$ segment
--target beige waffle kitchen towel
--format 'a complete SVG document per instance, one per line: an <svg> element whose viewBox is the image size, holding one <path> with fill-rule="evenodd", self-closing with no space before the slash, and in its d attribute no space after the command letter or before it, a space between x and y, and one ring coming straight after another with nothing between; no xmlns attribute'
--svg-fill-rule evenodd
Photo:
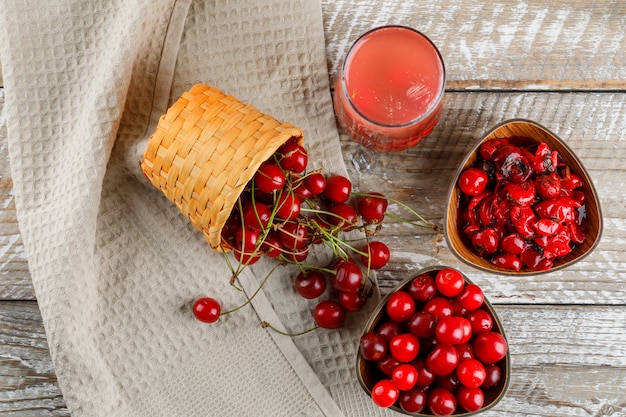
<svg viewBox="0 0 626 417"><path fill-rule="evenodd" d="M0 10L0 51L6 95L5 104L10 159L19 224L59 383L72 416L365 416L385 414L364 397L354 377L354 355L364 314L351 317L347 328L339 331L318 331L292 339L260 327L261 319L287 330L299 330L310 326L310 304L294 296L288 271L272 278L253 304L211 325L199 323L190 315L189 304L200 295L219 297L226 310L240 304L246 296L229 286L229 273L222 257L213 252L186 218L139 174L139 154L157 119L182 92L197 82L213 85L277 118L302 128L313 165L329 172L344 172L329 94L320 4L317 0L200 1L182 0L5 0ZM242 285L250 295L270 266L266 262L243 276Z"/></svg>

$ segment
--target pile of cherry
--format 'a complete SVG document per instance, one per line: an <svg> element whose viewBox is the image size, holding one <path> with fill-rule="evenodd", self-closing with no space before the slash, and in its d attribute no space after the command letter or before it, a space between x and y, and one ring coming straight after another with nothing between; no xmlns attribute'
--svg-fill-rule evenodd
<svg viewBox="0 0 626 417"><path fill-rule="evenodd" d="M239 267L233 270L233 282L242 268L253 264L263 257L277 258L282 263L299 265L299 273L294 279L295 291L306 299L321 299L313 311L313 317L318 327L335 328L343 326L347 312L360 310L371 293L373 283L368 279L370 270L382 268L389 262L390 250L383 242L370 239L379 229L386 213L388 201L381 193L353 194L351 181L343 175L325 175L319 171L307 172L308 156L306 149L296 142L287 142L278 149L270 159L262 164L239 198L222 232L223 241L231 248ZM193 312L197 319L206 322L215 322L223 312L218 301L208 296L194 302ZM333 253L333 263L320 267L305 263L311 247L324 243ZM355 230L363 231L363 239L359 242L343 240L344 233Z"/></svg>
<svg viewBox="0 0 626 417"><path fill-rule="evenodd" d="M504 378L504 363L508 350L507 343L484 300L484 295L480 287L467 281L458 270L450 268L442 268L420 274L391 294L380 313L382 318L361 336L359 354L366 363L363 379L372 383L371 396L374 403L381 407L398 407L407 413L433 414L437 416L448 416L462 411L472 412L480 410L485 405L485 392L498 386Z"/></svg>
<svg viewBox="0 0 626 417"><path fill-rule="evenodd" d="M551 269L555 260L568 255L576 245L582 244L586 240L584 208L586 196L580 189L583 184L581 177L570 171L569 166L564 163L557 151L552 149L545 143L538 143L531 139L523 137L507 137L488 140L479 147L479 157L474 165L466 169L461 173L457 184L461 192L458 223L460 231L474 251L497 266L519 272L524 266L535 271Z"/></svg>

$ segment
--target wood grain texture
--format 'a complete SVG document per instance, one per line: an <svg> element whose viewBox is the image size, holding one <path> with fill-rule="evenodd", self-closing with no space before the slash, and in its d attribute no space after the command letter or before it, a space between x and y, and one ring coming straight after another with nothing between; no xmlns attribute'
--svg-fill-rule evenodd
<svg viewBox="0 0 626 417"><path fill-rule="evenodd" d="M34 417L53 416L69 416L69 412L65 407L63 398L57 383L49 353L42 321L36 302L13 302L0 302L0 416L30 416Z"/></svg>
<svg viewBox="0 0 626 417"><path fill-rule="evenodd" d="M492 411L485 413L485 417L526 415L561 417L625 415L626 411L626 398L623 393L624 376L626 372L626 333L613 331L622 328L626 317L626 306L605 306L599 307L567 306L547 308L537 308L533 306L494 306L505 329L511 349L511 380L506 396ZM36 302L0 302L0 416L68 416L46 347L45 336Z"/></svg>
<svg viewBox="0 0 626 417"><path fill-rule="evenodd" d="M24 299L35 299L23 245L21 240L12 190L13 185L11 177L9 158L8 143L6 139L6 125L3 120L4 90L0 87L0 300L7 299L19 300Z"/></svg>
<svg viewBox="0 0 626 417"><path fill-rule="evenodd" d="M441 0L424 2L412 1L395 2L351 0L322 0L330 77L334 81L341 62L352 42L362 33L374 27L387 24L407 25L423 32L437 45L445 61L448 89L521 89L525 90L624 89L626 85L626 3L620 0L599 0L594 2L566 0L491 1Z"/></svg>

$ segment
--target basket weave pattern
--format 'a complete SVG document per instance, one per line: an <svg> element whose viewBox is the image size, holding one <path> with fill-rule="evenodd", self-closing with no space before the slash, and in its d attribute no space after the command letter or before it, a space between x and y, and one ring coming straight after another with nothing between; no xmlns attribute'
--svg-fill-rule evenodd
<svg viewBox="0 0 626 417"><path fill-rule="evenodd" d="M175 204L183 214L189 218L193 226L203 232L205 239L214 250L227 250L231 248L221 239L221 231L243 189L252 178L262 163L272 156L281 145L291 140L303 143L302 131L288 123L281 123L272 117L211 86L197 84L179 98L160 119L155 131L150 138L141 166L143 172L153 185L161 190L167 198Z"/></svg>

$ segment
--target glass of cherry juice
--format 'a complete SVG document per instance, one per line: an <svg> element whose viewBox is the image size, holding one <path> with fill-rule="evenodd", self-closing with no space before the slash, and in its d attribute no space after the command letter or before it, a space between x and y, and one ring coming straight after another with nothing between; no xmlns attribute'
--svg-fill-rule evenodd
<svg viewBox="0 0 626 417"><path fill-rule="evenodd" d="M335 86L333 101L338 122L352 138L366 147L381 151L401 151L416 145L433 130L440 118L445 84L445 67L440 53L432 41L418 31L406 26L384 26L370 30L359 37L348 51Z"/></svg>

